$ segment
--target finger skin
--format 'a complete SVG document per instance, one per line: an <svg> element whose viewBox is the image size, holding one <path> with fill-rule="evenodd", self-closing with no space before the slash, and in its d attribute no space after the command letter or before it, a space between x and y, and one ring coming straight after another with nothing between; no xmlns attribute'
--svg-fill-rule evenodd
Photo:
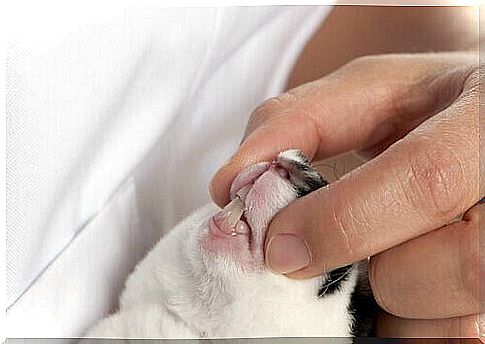
<svg viewBox="0 0 485 344"><path fill-rule="evenodd" d="M212 198L216 204L222 206L228 202L230 184L237 174L247 165L274 158L279 152L289 148L299 148L310 158L322 159L351 150L360 150L368 148L390 139L396 139L395 135L415 126L455 97L460 90L455 84L460 84L459 78L452 78L443 83L442 76L458 67L473 64L476 55L467 53L444 53L440 54L388 55L365 57L355 60L332 74L323 78L296 88L267 101L254 111L247 126L243 143L230 160L214 176L209 188ZM438 92L441 96L435 97Z"/></svg>
<svg viewBox="0 0 485 344"><path fill-rule="evenodd" d="M312 262L309 266L287 275L293 278L307 278L320 275L325 271L351 263L376 254L408 240L440 227L462 214L479 200L478 117L478 94L473 87L472 97L465 91L457 101L437 115L429 119L377 157L358 168L327 188L321 189L296 201L277 215L268 228L266 243L277 234L290 234L301 237L311 249ZM267 264L271 267L271 262L267 260Z"/></svg>
<svg viewBox="0 0 485 344"><path fill-rule="evenodd" d="M376 332L379 337L394 338L406 338L419 337L424 338L428 337L435 338L479 338L479 323L480 319L478 314L462 317L458 317L446 319L441 319L423 320L400 318L381 310L377 318L376 325ZM478 339L476 342L456 342L457 344L462 343L480 343ZM434 343L436 342L427 340L422 343ZM418 343L415 338L411 343ZM451 344L447 340L445 344ZM441 343L439 340L435 343ZM453 340L451 343L455 343Z"/></svg>
<svg viewBox="0 0 485 344"><path fill-rule="evenodd" d="M374 296L379 305L388 312L402 318L426 319L449 318L475 314L479 312L479 281L480 277L479 266L480 261L479 244L479 230L478 211L484 213L485 205L477 205L466 214L463 219L440 229L419 237L383 252L371 258L369 269L369 278Z"/></svg>
<svg viewBox="0 0 485 344"><path fill-rule="evenodd" d="M314 157L319 140L319 135L314 123L303 116L293 116L290 118L283 118L274 121L271 125L258 127L252 134L251 138L242 143L237 153L231 158L230 162L223 166L221 168L214 177L209 187L210 193L215 203L222 207L229 202L229 195L230 185L239 172L245 167L263 161L270 161L274 159L279 152L296 147L297 147L308 157ZM296 126L293 121L299 122ZM274 139L276 135L279 139ZM289 127L293 129L288 130Z"/></svg>

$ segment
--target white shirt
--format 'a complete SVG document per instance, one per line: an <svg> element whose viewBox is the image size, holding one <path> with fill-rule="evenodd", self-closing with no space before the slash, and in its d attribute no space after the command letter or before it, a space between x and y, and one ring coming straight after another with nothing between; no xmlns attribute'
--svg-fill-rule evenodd
<svg viewBox="0 0 485 344"><path fill-rule="evenodd" d="M298 55L330 8L309 6L274 6L268 7L179 8L104 8L103 15L84 13L77 17L73 9L62 8L43 25L28 22L29 16L20 20L11 36L7 64L7 320L7 337L64 337L79 336L94 322L115 306L127 275L160 236L196 208L209 201L207 186L213 174L236 149L251 111L264 100L281 92Z"/></svg>

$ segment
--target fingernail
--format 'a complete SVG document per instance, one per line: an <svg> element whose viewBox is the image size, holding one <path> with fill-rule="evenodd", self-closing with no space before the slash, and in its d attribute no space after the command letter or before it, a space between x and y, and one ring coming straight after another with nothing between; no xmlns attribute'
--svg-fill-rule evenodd
<svg viewBox="0 0 485 344"><path fill-rule="evenodd" d="M311 261L311 254L308 245L298 236L291 234L279 234L269 240L266 250L266 264L271 271L282 274L286 274L300 270L310 265Z"/></svg>

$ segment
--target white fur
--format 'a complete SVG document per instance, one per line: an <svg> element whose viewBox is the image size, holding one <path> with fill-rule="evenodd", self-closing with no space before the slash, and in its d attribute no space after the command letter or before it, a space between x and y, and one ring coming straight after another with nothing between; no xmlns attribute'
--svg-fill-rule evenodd
<svg viewBox="0 0 485 344"><path fill-rule="evenodd" d="M351 336L350 329L353 320L347 309L357 278L357 271L353 270L337 292L318 299L317 294L322 278L306 280L294 280L270 273L266 268L249 269L228 257L216 256L205 250L201 242L206 232L207 220L219 210L215 205L209 204L194 213L178 225L158 243L138 266L126 282L126 287L120 299L120 308L118 312L103 320L87 333L87 337L144 338L209 338L232 337L301 336L329 336L340 337ZM252 219L251 227L265 227L276 212L295 198L294 192L282 184L273 186L275 204L270 202L261 208L270 214L261 214Z"/></svg>

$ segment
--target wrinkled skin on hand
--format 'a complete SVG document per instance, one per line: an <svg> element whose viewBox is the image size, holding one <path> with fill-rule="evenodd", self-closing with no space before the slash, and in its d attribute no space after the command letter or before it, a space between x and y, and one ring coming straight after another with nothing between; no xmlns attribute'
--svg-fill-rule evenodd
<svg viewBox="0 0 485 344"><path fill-rule="evenodd" d="M378 320L380 334L387 336L478 336L480 258L479 251L479 215L484 206L476 204L485 193L480 183L478 90L479 82L478 56L474 53L437 53L433 54L403 54L372 56L356 59L330 75L291 90L262 104L250 117L242 143L229 162L220 169L212 180L211 193L215 202L222 206L228 202L229 186L236 174L247 165L273 158L278 152L296 146L314 160L328 158L344 152L354 151L370 160L328 187L301 198L279 213L272 222L267 232L265 251L266 263L274 270L284 271L277 245L268 245L277 235L290 234L303 239L311 252L311 262L287 274L291 278L301 279L318 275L325 271L371 256L369 276L375 298L383 310Z"/></svg>

